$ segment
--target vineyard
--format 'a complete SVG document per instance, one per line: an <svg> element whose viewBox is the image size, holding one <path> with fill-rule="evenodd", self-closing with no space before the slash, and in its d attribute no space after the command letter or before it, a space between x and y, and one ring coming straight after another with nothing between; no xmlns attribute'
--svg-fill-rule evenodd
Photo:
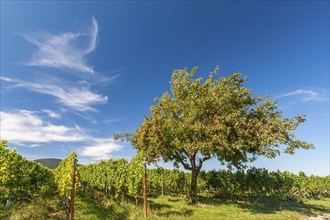
<svg viewBox="0 0 330 220"><path fill-rule="evenodd" d="M1 203L4 204L9 205L16 202L30 199L36 196L42 195L45 191L49 190L51 191L55 181L53 171L52 171L40 164L26 159L20 155L16 153L15 149L10 151L7 147L5 141L0 141L0 187Z"/></svg>
<svg viewBox="0 0 330 220"><path fill-rule="evenodd" d="M313 176L308 176L301 172L297 175L287 172L270 172L265 169L250 168L246 170L238 170L234 172L230 170L223 170L201 171L198 180L198 193L202 205L206 198L222 201L232 201L237 200L254 203L265 200L265 198L276 198L282 201L302 201L306 199L312 199L316 201L330 196L330 176L323 177ZM38 163L25 159L14 151L8 149L5 141L1 141L0 156L0 175L1 213L0 218L9 219L13 209L19 204L29 204L37 199L48 200L54 200L62 214L62 219L69 218L70 206L73 185L72 184L74 165L77 158L76 154L73 152L59 164L57 168L53 170L49 169ZM85 165L78 168L75 187L77 195L82 195L106 207L109 202L124 207L130 204L136 207L140 207L142 203L142 178L143 174L142 155L138 154L129 161L123 159L102 161L96 164ZM165 198L169 196L176 198L186 198L189 193L191 174L177 169L152 168L147 170L147 191L150 204L149 209L155 209L155 198ZM78 204L81 200L79 197Z"/></svg>
<svg viewBox="0 0 330 220"><path fill-rule="evenodd" d="M244 220L330 220L330 193L329 54L330 0L240 0L118 1L114 0L56 1L36 1L0 0L0 220Z"/></svg>
<svg viewBox="0 0 330 220"><path fill-rule="evenodd" d="M302 171L297 175L287 172L275 171L277 172L269 172L265 169L258 169L253 167L245 171L240 171L234 172L229 170L209 171L202 171L198 180L198 192L200 195L213 196L224 196L228 197L239 196L277 196L283 198L311 198L316 199L322 197L329 197L330 189L330 177L306 176ZM142 168L141 164L142 158L134 157L129 164L125 159L104 161L98 164L87 165L79 168L78 172L80 181L83 188L88 188L94 190L104 191L105 195L115 199L122 198L126 195L138 198L141 196L142 184ZM161 168L147 169L147 174L148 178L147 185L148 192L153 195L170 194L179 194L188 195L190 187L191 174L177 169L172 170Z"/></svg>

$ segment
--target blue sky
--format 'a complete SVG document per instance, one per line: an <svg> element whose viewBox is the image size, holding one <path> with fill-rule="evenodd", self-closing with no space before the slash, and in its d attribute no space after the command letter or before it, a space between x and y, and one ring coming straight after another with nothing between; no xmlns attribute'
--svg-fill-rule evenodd
<svg viewBox="0 0 330 220"><path fill-rule="evenodd" d="M329 175L329 1L219 1L137 2L75 1L65 2L59 1L45 2L1 1L1 139L7 139L10 148L16 146L19 153L30 159L50 157L63 158L73 149L77 152L81 163L94 163L102 159L125 157L129 160L135 152L128 143L113 142L112 137L113 133L134 132L148 114L154 98L170 90L169 80L174 69L199 67L196 77L207 77L217 64L221 67L220 75L227 76L238 71L248 78L246 86L252 89L254 95L268 95L279 102L279 107L287 118L300 114L307 114L307 121L296 130L297 137L315 145L315 150L297 150L295 156L283 155L275 159L260 158L250 166L264 167L270 170L286 170L297 173L300 169L308 174ZM217 169L222 168L216 160L205 162L204 169Z"/></svg>

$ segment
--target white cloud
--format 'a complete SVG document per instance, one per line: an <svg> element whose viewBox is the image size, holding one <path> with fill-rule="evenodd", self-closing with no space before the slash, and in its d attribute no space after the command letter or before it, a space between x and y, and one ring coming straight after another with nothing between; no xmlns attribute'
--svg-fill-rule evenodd
<svg viewBox="0 0 330 220"><path fill-rule="evenodd" d="M56 35L44 32L34 33L29 33L21 34L27 41L33 44L37 47L37 51L33 55L31 59L27 64L34 66L40 66L56 68L62 69L64 68L71 69L76 71L90 73L94 73L93 67L87 65L85 59L86 56L95 50L96 46L98 30L98 25L96 19L93 17L91 26L87 32L76 32L78 33L69 32Z"/></svg>
<svg viewBox="0 0 330 220"><path fill-rule="evenodd" d="M82 112L91 111L97 111L92 105L99 104L106 104L109 97L100 95L91 91L90 91L88 87L75 87L63 85L59 85L46 83L36 83L19 80L0 76L0 79L7 82L15 83L17 87L21 87L26 89L53 96L57 98L58 102L74 110Z"/></svg>
<svg viewBox="0 0 330 220"><path fill-rule="evenodd" d="M61 125L56 125L45 121L34 112L26 110L17 110L9 112L0 111L0 138L8 141L9 143L19 145L24 145L32 147L42 146L40 144L44 143L59 142L71 143L73 142L78 144L83 147L78 148L78 152L81 156L90 157L95 160L108 159L111 157L111 153L122 150L122 146L111 138L96 138L84 132L84 130L77 125L73 127L69 127Z"/></svg>
<svg viewBox="0 0 330 220"><path fill-rule="evenodd" d="M277 98L292 97L296 97L302 101L328 101L329 99L324 91L322 92L320 92L308 89L297 89L297 90L290 92L277 96Z"/></svg>
<svg viewBox="0 0 330 220"><path fill-rule="evenodd" d="M49 117L55 118L59 119L57 118L61 118L61 115L51 110L47 109L43 109L42 111L46 113Z"/></svg>
<svg viewBox="0 0 330 220"><path fill-rule="evenodd" d="M1 139L4 139L14 144L20 145L24 143L38 143L57 142L55 141L64 142L76 142L85 140L87 138L76 128L72 127L68 127L61 125L55 125L44 121L38 116L34 112L25 110L18 110L11 112L0 112L0 124L1 126L0 131Z"/></svg>
<svg viewBox="0 0 330 220"><path fill-rule="evenodd" d="M110 158L112 152L119 151L122 149L122 146L113 141L113 139L94 139L95 142L94 145L82 147L79 152L82 156L86 156L91 157L95 160L106 160Z"/></svg>

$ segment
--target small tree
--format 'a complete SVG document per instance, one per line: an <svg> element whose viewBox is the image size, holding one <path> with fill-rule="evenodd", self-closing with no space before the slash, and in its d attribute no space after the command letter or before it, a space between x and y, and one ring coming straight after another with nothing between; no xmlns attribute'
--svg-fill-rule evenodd
<svg viewBox="0 0 330 220"><path fill-rule="evenodd" d="M191 171L191 183L190 198L193 205L197 200L197 178L204 162L215 156L222 164L232 165L238 168L243 167L246 162L253 161L260 155L273 158L279 155L282 149L284 153L293 154L296 148L311 149L313 145L297 140L292 132L297 128L299 124L305 121L305 116L296 116L291 119L283 117L282 112L277 109L277 103L272 101L269 97L253 97L250 89L242 87L247 78L243 78L239 72L227 77L221 77L215 78L220 68L216 67L215 71L210 73L204 82L202 78L192 79L198 68L193 68L190 73L186 70L175 70L172 75L171 86L172 94L166 93L160 98L155 99L156 105L151 107L151 116L145 117L143 123L129 139L135 148L147 155L150 161L162 157L164 161L173 161L175 165L181 164L186 169Z"/></svg>

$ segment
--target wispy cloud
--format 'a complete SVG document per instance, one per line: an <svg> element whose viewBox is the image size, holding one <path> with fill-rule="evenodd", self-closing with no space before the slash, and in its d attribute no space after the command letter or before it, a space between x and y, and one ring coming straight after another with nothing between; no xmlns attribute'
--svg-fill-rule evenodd
<svg viewBox="0 0 330 220"><path fill-rule="evenodd" d="M103 121L105 124L111 124L125 120L121 118L110 118L112 119L107 119Z"/></svg>
<svg viewBox="0 0 330 220"><path fill-rule="evenodd" d="M329 99L325 91L317 91L309 89L297 89L297 90L280 95L275 98L295 97L301 101L328 101Z"/></svg>
<svg viewBox="0 0 330 220"><path fill-rule="evenodd" d="M88 31L84 32L69 32L56 35L45 32L31 33L27 33L21 34L27 41L35 45L37 49L34 53L30 61L27 62L28 65L49 67L62 69L64 68L71 69L76 71L90 73L94 73L93 67L87 65L86 60L86 56L95 50L97 41L98 29L98 25L96 20L93 16L91 27L88 28Z"/></svg>
<svg viewBox="0 0 330 220"><path fill-rule="evenodd" d="M46 113L49 117L55 118L59 119L57 118L61 118L61 115L60 114L48 109L43 109L42 111Z"/></svg>
<svg viewBox="0 0 330 220"><path fill-rule="evenodd" d="M70 127L62 125L56 125L43 120L36 112L25 110L15 110L10 112L0 111L0 139L4 139L13 144L34 147L42 146L39 144L46 143L57 142L70 143L74 142L81 146L78 150L79 154L86 157L90 157L95 160L108 159L111 157L111 153L121 150L123 147L111 138L100 138L94 137L85 132L84 129L77 126Z"/></svg>
<svg viewBox="0 0 330 220"><path fill-rule="evenodd" d="M40 147L42 145L38 144L31 144L30 148L31 146L31 148Z"/></svg>
<svg viewBox="0 0 330 220"><path fill-rule="evenodd" d="M0 76L0 79L7 82L14 83L18 87L49 95L56 97L58 102L76 111L82 112L91 111L97 111L92 105L99 104L106 104L109 98L93 92L88 89L90 88L86 86L78 87L74 87L65 85L61 85L44 83L36 83L24 81L17 79L13 79L8 77L4 77Z"/></svg>

